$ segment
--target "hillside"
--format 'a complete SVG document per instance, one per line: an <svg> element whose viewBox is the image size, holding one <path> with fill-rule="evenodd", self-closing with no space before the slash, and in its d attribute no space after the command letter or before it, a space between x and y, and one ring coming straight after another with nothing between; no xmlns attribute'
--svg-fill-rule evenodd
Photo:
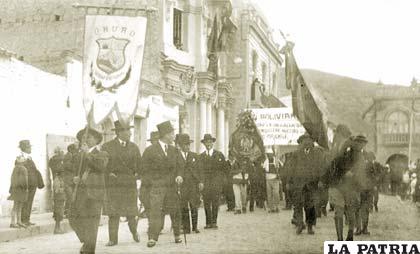
<svg viewBox="0 0 420 254"><path fill-rule="evenodd" d="M329 121L335 124L343 123L349 126L354 134L363 133L368 135L370 140L373 141L374 133L374 127L372 123L362 119L362 116L365 110L372 104L377 84L329 73L308 69L303 69L301 71L309 87L313 90L315 98L319 97L320 105L321 110L326 111L326 116ZM285 87L284 71L281 76L282 87Z"/></svg>

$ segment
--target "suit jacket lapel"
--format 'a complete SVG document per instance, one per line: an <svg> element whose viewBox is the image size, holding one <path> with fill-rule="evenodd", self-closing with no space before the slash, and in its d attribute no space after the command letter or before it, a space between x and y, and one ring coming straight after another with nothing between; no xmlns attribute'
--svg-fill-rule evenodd
<svg viewBox="0 0 420 254"><path fill-rule="evenodd" d="M170 149L171 151L169 144L168 146L168 150L166 155L165 153L162 146L161 147L160 143L157 144L158 148L158 149L160 153L164 158L168 158L169 157Z"/></svg>

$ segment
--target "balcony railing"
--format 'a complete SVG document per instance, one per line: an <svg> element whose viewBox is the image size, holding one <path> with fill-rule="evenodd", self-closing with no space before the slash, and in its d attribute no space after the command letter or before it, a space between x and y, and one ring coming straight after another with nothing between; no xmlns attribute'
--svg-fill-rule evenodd
<svg viewBox="0 0 420 254"><path fill-rule="evenodd" d="M386 145L401 145L408 144L409 142L409 133L393 133L391 134L384 134L382 135L383 143Z"/></svg>

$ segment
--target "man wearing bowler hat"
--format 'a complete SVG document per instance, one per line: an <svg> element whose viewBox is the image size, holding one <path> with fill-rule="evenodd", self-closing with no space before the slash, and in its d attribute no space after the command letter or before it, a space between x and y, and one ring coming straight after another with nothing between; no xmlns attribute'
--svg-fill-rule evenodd
<svg viewBox="0 0 420 254"><path fill-rule="evenodd" d="M34 198L37 188L41 189L44 187L44 183L42 177L30 155L32 150L32 147L29 140L21 140L19 143L19 147L21 151L21 155L25 160L24 165L27 169L28 173L28 198L24 204L22 210L21 219L22 223L28 226L36 225L30 221L31 212Z"/></svg>
<svg viewBox="0 0 420 254"><path fill-rule="evenodd" d="M192 227L192 231L196 233L200 233L197 227L198 219L198 208L200 204L200 192L203 188L203 183L201 182L201 178L198 165L198 155L195 153L190 151L190 145L193 141L190 138L188 134L179 134L177 142L182 156L182 164L184 172L184 180L182 186L181 185L182 219L183 229L185 233L191 233L191 225ZM190 211L191 213L191 221L190 218Z"/></svg>
<svg viewBox="0 0 420 254"><path fill-rule="evenodd" d="M82 244L80 253L89 254L95 253L98 228L101 215L101 211L105 197L105 180L104 175L106 171L106 167L108 160L108 155L105 151L100 151L98 145L102 142L103 138L101 133L91 128L79 130L76 136L81 145L80 151L72 162L72 167L78 170L77 175L73 180L77 187L75 187L74 199L71 206L69 221L71 226ZM83 159L82 163L79 162Z"/></svg>
<svg viewBox="0 0 420 254"><path fill-rule="evenodd" d="M177 189L183 181L183 168L181 164L181 154L172 144L174 140L174 130L169 120L157 125L159 133L159 142L146 148L143 154L142 167L143 171L141 179L149 184L149 203L148 217L149 225L148 234L149 240L147 244L148 247L153 247L156 245L163 222L164 217L161 215L166 212L170 214L171 221L175 239L175 243L181 243L180 230L181 223L180 206L177 194Z"/></svg>
<svg viewBox="0 0 420 254"><path fill-rule="evenodd" d="M200 154L200 169L202 176L204 186L203 191L203 197L206 219L206 224L205 229L218 229L217 221L219 206L219 202L222 189L223 185L223 178L225 174L226 166L225 158L223 154L213 148L216 138L212 137L211 134L205 134L201 142L206 148L204 152Z"/></svg>
<svg viewBox="0 0 420 254"><path fill-rule="evenodd" d="M138 146L134 143L130 141L131 133L130 128L134 127L125 124L119 121L115 121L115 126L114 130L116 134L116 138L104 144L102 149L109 154L109 162L107 168L106 182L107 192L107 199L105 212L109 217L108 225L109 231L109 241L106 246L113 246L118 244L118 232L120 217L127 217L128 221L128 225L134 241L139 242L139 235L137 231L137 220L134 218L138 215L137 198L137 186L136 182L140 171L140 162L141 158Z"/></svg>

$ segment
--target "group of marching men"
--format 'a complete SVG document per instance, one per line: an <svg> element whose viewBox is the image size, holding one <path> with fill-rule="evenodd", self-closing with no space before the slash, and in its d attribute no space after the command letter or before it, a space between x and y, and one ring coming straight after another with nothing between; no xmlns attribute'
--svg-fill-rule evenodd
<svg viewBox="0 0 420 254"><path fill-rule="evenodd" d="M182 243L181 233L200 232L197 226L200 195L202 195L206 219L205 229L218 229L217 220L224 179L230 165L222 153L212 148L216 139L209 134L205 134L201 141L206 150L201 155L190 151L191 140L187 134L178 134L175 139L174 129L169 121L157 124L158 132L151 132L150 146L146 148L142 156L136 144L130 141L132 126L127 126L116 120L114 130L116 135L114 139L101 145L104 135L92 128L87 127L77 132L78 146L72 145L68 147L69 152L63 157L59 152L49 162L53 177L55 233L60 233L60 222L66 214L82 245L79 253L94 253L101 214L108 215L109 241L106 246L114 246L118 244L118 230L121 217L126 217L134 242L140 241L137 229L139 211L137 202L139 197L149 224L147 246L152 247L156 245L164 223L165 214L170 215L175 243ZM296 227L296 233L300 235L306 227L308 234L313 234L317 218L326 213L326 206L329 201L335 212L334 219L338 240L343 240L343 222L345 216L348 223L348 232L346 240L353 240L353 235L368 234L369 210L373 199L378 197L377 192L378 180L382 172L380 164L375 161L375 155L364 150L368 141L364 135L352 136L350 131L345 125L339 125L336 130L332 149L328 152L314 145L314 141L307 133L298 139L299 146L296 151L286 154L279 171L273 170L272 163L266 168L268 204L271 212L278 212L279 174L286 198L286 206L293 205L293 215L292 222ZM12 217L11 227L16 227L32 225L29 218L35 189L43 187L42 179L29 155L31 151L29 141L25 140L19 144L23 154L18 157L12 178L11 191L11 198L15 203L14 212L17 218ZM246 188L250 162L233 160L231 170L236 214L246 211ZM32 180L34 187L28 192L28 184ZM141 180L140 194L138 193L137 182ZM23 223L19 221L21 212ZM26 187L22 184L26 178Z"/></svg>
<svg viewBox="0 0 420 254"><path fill-rule="evenodd" d="M317 219L322 214L326 215L326 208L328 201L335 212L334 220L337 238L340 242L344 239L343 235L344 219L346 219L348 226L348 232L345 240L352 241L354 235L368 234L369 213L373 202L377 205L379 180L384 168L375 160L374 154L365 150L368 139L362 135L352 136L350 130L344 125L339 125L336 130L332 149L328 151L314 145L314 140L307 134L301 136L298 141L299 147L296 151L286 154L282 177L287 193L290 193L293 210L292 224L296 225L296 233L300 235L306 227L308 234L313 234ZM302 217L305 213L305 223Z"/></svg>
<svg viewBox="0 0 420 254"><path fill-rule="evenodd" d="M109 242L105 245L112 246L118 245L118 230L121 217L126 217L134 242L140 241L137 229L139 211L138 206L138 196L144 208L143 214L148 218L148 247L155 247L164 225L165 215L169 215L171 220L175 243L182 243L181 233L201 233L197 227L198 217L198 208L201 202L200 195L202 194L206 218L206 224L205 229L218 229L217 221L223 178L227 165L224 155L212 147L216 139L209 134L205 134L201 141L205 148L205 152L198 154L190 151L190 145L192 141L187 134L178 134L175 140L174 129L169 121L164 122L157 125L158 132L152 132L149 140L152 144L146 148L142 156L137 145L130 141L132 126L127 126L116 120L114 129L116 138L101 145L104 135L92 128L85 128L79 131L76 136L79 142L79 148L71 153L69 152L62 161L62 169L58 171L56 166L51 167L54 177L54 182L60 181L67 173L72 174L71 189L66 200L71 200L67 214L71 226L83 244L79 253L95 253L97 235L101 214L108 215ZM138 194L137 182L140 178L141 186ZM54 214L64 209L54 207ZM63 204L54 200L54 204Z"/></svg>

